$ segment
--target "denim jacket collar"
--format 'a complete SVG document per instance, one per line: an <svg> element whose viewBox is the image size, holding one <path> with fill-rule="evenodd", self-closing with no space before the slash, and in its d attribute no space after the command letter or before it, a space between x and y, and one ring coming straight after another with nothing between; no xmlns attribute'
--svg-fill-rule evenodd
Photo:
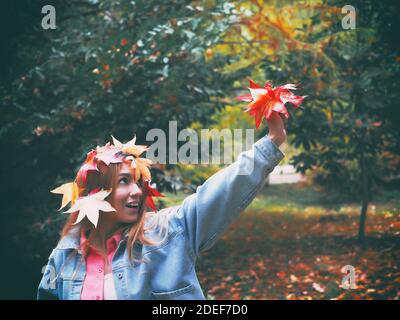
<svg viewBox="0 0 400 320"><path fill-rule="evenodd" d="M60 249L62 250L69 249L73 249L78 250L80 246L80 233L81 227L79 226L75 226L70 230L66 236L62 237L56 247L56 249Z"/></svg>
<svg viewBox="0 0 400 320"><path fill-rule="evenodd" d="M60 240L55 249L64 250L70 249L79 251L80 249L81 226L74 226L69 232L69 233ZM121 242L126 241L128 235L126 232L121 239Z"/></svg>

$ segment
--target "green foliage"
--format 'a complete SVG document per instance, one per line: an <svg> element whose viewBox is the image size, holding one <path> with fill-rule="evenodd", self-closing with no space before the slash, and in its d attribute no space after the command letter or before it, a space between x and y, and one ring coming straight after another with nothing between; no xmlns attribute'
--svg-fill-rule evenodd
<svg viewBox="0 0 400 320"><path fill-rule="evenodd" d="M145 143L145 133L152 128L168 129L168 121L177 120L179 129L187 127L195 120L206 124L211 115L222 106L216 99L227 94L233 82L240 74L224 75L217 71L230 60L219 55L206 62L204 51L217 41L233 20L232 6L222 1L210 1L197 6L189 1L118 1L110 0L98 2L82 2L58 10L57 29L48 33L42 30L20 36L21 52L15 63L23 62L25 68L14 74L11 85L3 83L0 88L2 93L1 106L3 116L1 120L0 140L10 153L8 159L3 159L0 169L18 177L13 181L21 181L24 172L29 172L29 180L5 187L6 194L14 194L17 188L30 198L29 190L35 189L39 193L33 196L43 198L43 189L33 187L39 185L48 190L57 183L73 177L73 172L90 149L109 140L111 133L123 141L137 134L138 140ZM41 41L39 48L29 41L24 48L23 41L30 37L38 37L44 34L47 39ZM9 158L15 159L15 169L10 171ZM23 154L30 157L19 157Z"/></svg>
<svg viewBox="0 0 400 320"><path fill-rule="evenodd" d="M340 24L342 16L335 13L324 16L327 21L337 21L336 25L319 32L310 32L308 37L317 43L322 43L324 47L324 55L318 56L312 53L297 50L283 57L281 65L273 64L271 60L265 62L265 75L279 83L286 82L290 79L296 79L304 86L302 92L310 96L306 99L304 111L292 113L292 121L288 122L288 131L295 147L302 147L303 151L292 159L299 171L303 172L309 169L315 169L315 180L329 190L346 194L350 197L360 198L362 194L362 161L365 165L370 195L374 186L382 184L384 176L398 175L398 167L381 165L389 163L386 159L395 157L399 150L399 132L397 128L400 113L394 109L399 93L398 83L399 68L398 59L399 49L387 42L382 25L396 24L397 16L388 14L387 7L377 3L364 1L351 4L358 9L357 30L342 30ZM312 21L320 21L321 13L317 13ZM386 24L381 19L386 19ZM399 163L395 160L391 163Z"/></svg>
<svg viewBox="0 0 400 320"><path fill-rule="evenodd" d="M49 2L37 1L33 6L32 1L25 0L23 5L12 0L6 3L9 24L17 22L24 26L2 40L7 48L7 59L2 60L0 91L0 142L4 155L0 161L0 174L3 180L0 190L4 204L1 221L10 231L3 237L16 240L15 251L23 250L23 240L12 238L13 234L26 234L36 222L43 226L49 215L56 214L59 198L49 193L52 188L74 178L74 174L90 149L108 142L111 134L125 142L136 133L139 143L144 144L147 130L154 128L168 129L168 121L178 120L178 130L188 127L195 120L207 125L212 114L223 106L218 99L230 93L233 82L243 76L243 71L224 75L219 71L230 59L218 54L211 59L206 56L207 49L215 43L235 19L232 5L222 0L200 2L180 0L168 1L153 0L123 1L110 0L100 1L53 1L57 14L57 30L41 30L41 7ZM168 187L168 180L157 172L154 176L163 186ZM48 255L48 247L38 246L44 250L39 254L42 258ZM52 232L52 240L59 236Z"/></svg>
<svg viewBox="0 0 400 320"><path fill-rule="evenodd" d="M371 195L374 186L384 183L384 177L399 175L399 131L396 127L400 114L396 108L399 90L399 48L393 38L398 22L396 14L398 6L395 1L358 1L351 3L356 9L356 30L344 30L341 23L344 15L340 9L347 3L340 1L311 1L294 3L290 1L246 1L236 5L241 17L239 23L228 31L215 50L237 58L225 71L235 71L252 66L252 78L257 81L271 80L276 85L293 82L302 84L300 94L308 95L305 101L304 110L296 110L287 124L289 140L299 152L293 154L292 161L301 172L311 169L315 171L316 181L331 191L336 191L357 197L362 195L361 187L366 184ZM362 176L366 177L367 182L363 183ZM361 173L363 167L366 175Z"/></svg>

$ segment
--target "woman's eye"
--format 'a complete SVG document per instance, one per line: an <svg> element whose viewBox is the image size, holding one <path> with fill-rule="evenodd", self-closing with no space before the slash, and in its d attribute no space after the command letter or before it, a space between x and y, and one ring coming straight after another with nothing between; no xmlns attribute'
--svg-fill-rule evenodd
<svg viewBox="0 0 400 320"><path fill-rule="evenodd" d="M119 180L119 183L123 184L127 184L128 183L128 179L127 178L123 178Z"/></svg>

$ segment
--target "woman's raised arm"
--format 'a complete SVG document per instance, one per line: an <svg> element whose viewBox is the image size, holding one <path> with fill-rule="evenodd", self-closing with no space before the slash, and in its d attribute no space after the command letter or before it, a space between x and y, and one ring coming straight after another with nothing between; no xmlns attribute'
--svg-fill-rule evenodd
<svg viewBox="0 0 400 320"><path fill-rule="evenodd" d="M270 127L269 135L257 141L250 150L241 153L238 157L237 161L213 175L202 185L197 188L196 192L185 199L177 213L178 220L182 221L190 244L196 257L202 251L209 249L237 216L244 209L248 206L262 186L266 177L282 159L285 155L277 148L286 138L286 134L281 117L277 114L269 121Z"/></svg>

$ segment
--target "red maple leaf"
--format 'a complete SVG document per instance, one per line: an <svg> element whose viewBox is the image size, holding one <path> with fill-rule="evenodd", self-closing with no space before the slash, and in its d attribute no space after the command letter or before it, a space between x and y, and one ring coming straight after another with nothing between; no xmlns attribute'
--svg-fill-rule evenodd
<svg viewBox="0 0 400 320"><path fill-rule="evenodd" d="M158 192L155 188L151 187L148 181L144 181L144 187L146 191L147 197L146 195L145 205L150 208L154 211L157 211L157 209L154 202L153 197L165 197L164 195Z"/></svg>
<svg viewBox="0 0 400 320"><path fill-rule="evenodd" d="M297 90L297 84L288 84L274 88L268 81L263 88L256 84L254 81L250 80L250 88L249 86L250 93L236 98L242 101L250 102L245 112L248 112L255 117L256 124L256 128L259 128L263 118L269 119L271 116L273 111L283 114L286 119L289 115L285 105L288 102L298 108L306 96L297 96L292 93L291 90Z"/></svg>
<svg viewBox="0 0 400 320"><path fill-rule="evenodd" d="M91 171L99 172L95 158L96 154L97 154L96 150L91 150L91 151L87 153L87 156L84 164L79 170L77 175L77 179L78 183L81 187L86 185L88 173Z"/></svg>

